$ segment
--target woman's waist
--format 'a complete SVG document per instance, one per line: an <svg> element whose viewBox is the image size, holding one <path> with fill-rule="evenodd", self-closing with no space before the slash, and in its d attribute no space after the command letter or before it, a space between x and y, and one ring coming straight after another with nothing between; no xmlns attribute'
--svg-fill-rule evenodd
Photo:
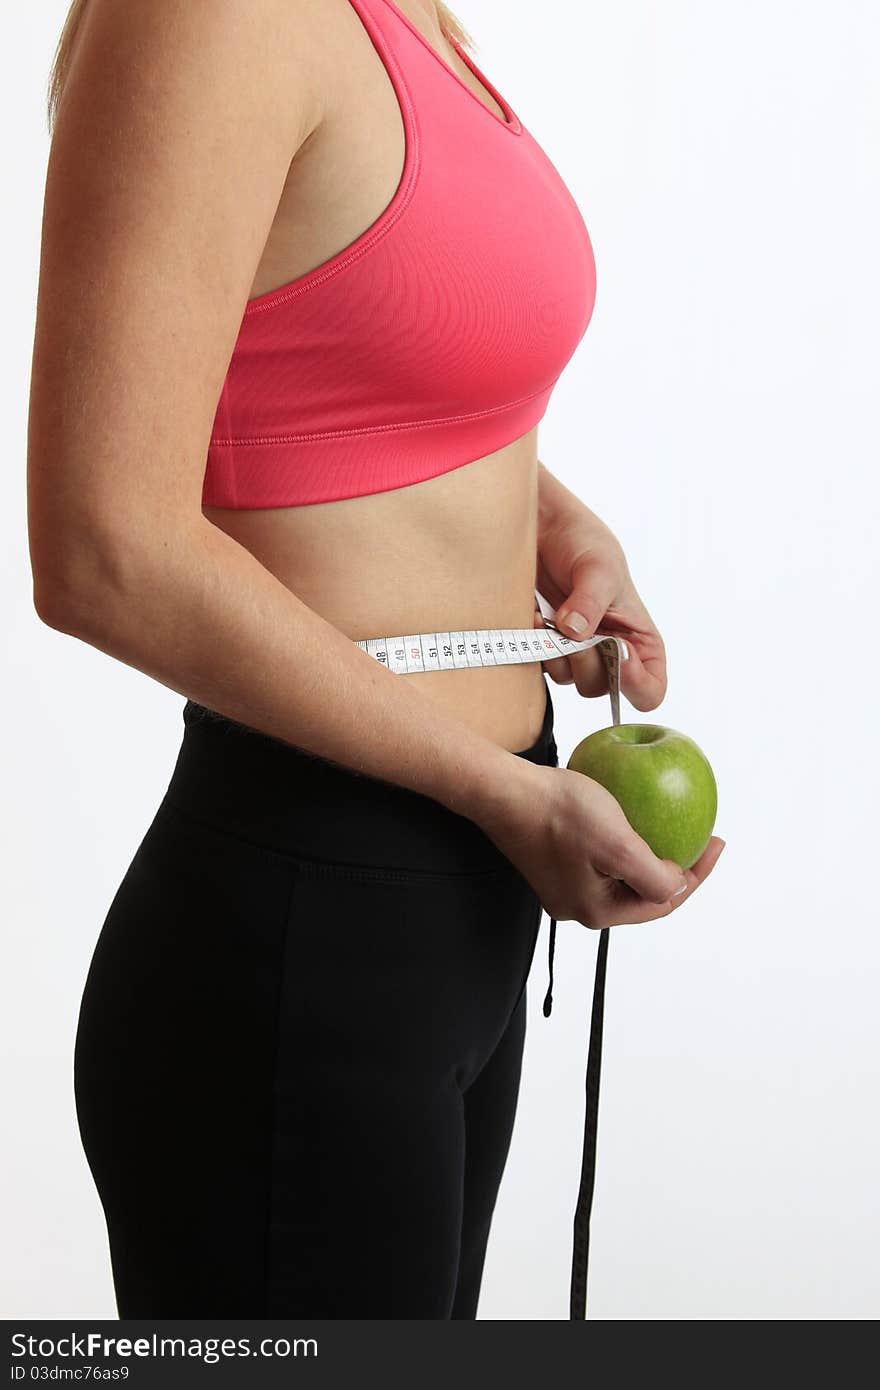
<svg viewBox="0 0 880 1390"><path fill-rule="evenodd" d="M533 628L536 542L536 443L530 434L495 454L412 486L326 504L266 510L212 511L210 517L242 544L309 609L357 643L396 634L422 635L426 660L417 677L404 670L401 678L414 680L423 694L483 735L514 753L531 745L540 730L544 703L540 666L431 670L430 643L439 643L439 666L447 666L443 653L454 633Z"/></svg>
<svg viewBox="0 0 880 1390"><path fill-rule="evenodd" d="M512 752L529 748L541 730L545 701L542 669L533 652L511 651L513 634L536 633L533 566L503 580L463 566L456 582L386 590L384 600L360 597L348 614L331 609L322 615L399 678L411 682L420 693L478 733Z"/></svg>
<svg viewBox="0 0 880 1390"><path fill-rule="evenodd" d="M537 478L534 440L530 435L498 452L413 485L320 504L256 509L205 508L207 517L246 548L299 599L347 635L357 639L394 631L421 632L459 626L490 627L501 621L515 625L530 622L537 546Z"/></svg>
<svg viewBox="0 0 880 1390"><path fill-rule="evenodd" d="M392 634L450 635L458 631L532 628L535 614L535 541L527 538L521 549L511 553L492 547L487 551L452 543L444 550L420 544L419 534L412 534L407 545L378 536L329 549L303 541L298 555L257 552L257 558L308 608L356 642Z"/></svg>
<svg viewBox="0 0 880 1390"><path fill-rule="evenodd" d="M517 753L530 747L539 736L543 722L546 693L543 669L539 663L464 669L429 670L398 675L398 679L410 681L424 696L477 733L509 751Z"/></svg>

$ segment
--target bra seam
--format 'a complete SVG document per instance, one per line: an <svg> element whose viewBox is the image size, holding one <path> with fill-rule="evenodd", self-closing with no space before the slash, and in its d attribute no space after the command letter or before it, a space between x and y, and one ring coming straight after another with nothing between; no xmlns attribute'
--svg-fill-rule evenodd
<svg viewBox="0 0 880 1390"><path fill-rule="evenodd" d="M355 8L385 68L397 99L404 109L405 164L409 165L408 178L401 191L400 185L373 225L354 239L355 243L347 253L345 248L331 258L322 271L320 265L305 273L289 287L280 286L277 291L267 291L268 299L265 303L261 295L244 307L243 321L256 314L268 312L303 295L332 278L370 252L397 223L409 207L417 187L422 165L422 143L418 115L409 84L401 65L372 13L366 7L371 27L365 23L360 9ZM389 69L389 62L399 84L399 92ZM381 49L376 42L377 33L381 39Z"/></svg>
<svg viewBox="0 0 880 1390"><path fill-rule="evenodd" d="M296 434L227 438L212 438L209 442L209 447L216 446L230 447L295 443L324 439L355 437L361 435L385 433L414 429L432 428L491 416L526 404L543 394L555 384L556 379L528 395L492 408L422 421L413 421L326 431L319 431Z"/></svg>

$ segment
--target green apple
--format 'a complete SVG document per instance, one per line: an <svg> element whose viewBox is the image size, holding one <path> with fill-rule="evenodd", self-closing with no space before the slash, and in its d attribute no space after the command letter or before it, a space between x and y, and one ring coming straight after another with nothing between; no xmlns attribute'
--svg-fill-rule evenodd
<svg viewBox="0 0 880 1390"><path fill-rule="evenodd" d="M585 737L573 750L566 767L582 773L604 786L617 800L634 830L645 840L658 857L672 860L684 868L692 866L704 851L711 837L717 810L717 788L712 768L698 745L689 736L660 725L629 723L601 729Z"/></svg>

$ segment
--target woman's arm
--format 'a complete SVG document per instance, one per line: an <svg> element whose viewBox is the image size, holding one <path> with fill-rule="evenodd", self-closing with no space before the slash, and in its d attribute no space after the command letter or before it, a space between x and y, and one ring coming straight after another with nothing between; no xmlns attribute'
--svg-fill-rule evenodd
<svg viewBox="0 0 880 1390"><path fill-rule="evenodd" d="M538 461L538 521L536 578L538 590L554 608L554 621L566 634L582 640L599 630L625 638L630 656L621 667L621 690L638 710L649 711L661 704L667 689L666 655L663 640L634 585L623 548L608 526ZM547 663L544 668L557 683L574 683L582 696L595 696L607 693L607 678L604 666L595 648ZM538 614L535 625L544 625Z"/></svg>
<svg viewBox="0 0 880 1390"><path fill-rule="evenodd" d="M430 795L477 820L496 787L510 785L520 760L471 730L386 670L297 598L243 547L205 519L200 509L204 462L219 395L251 285L293 155L322 118L322 80L329 81L334 55L317 0L153 0L135 5L91 0L58 116L48 167L29 419L28 516L36 610L47 625L80 638L212 709L351 768Z"/></svg>
<svg viewBox="0 0 880 1390"><path fill-rule="evenodd" d="M555 521L577 511L592 519L596 526L610 532L603 522L587 508L585 504L558 479L550 471L542 461L538 459L538 501L539 531L544 531Z"/></svg>

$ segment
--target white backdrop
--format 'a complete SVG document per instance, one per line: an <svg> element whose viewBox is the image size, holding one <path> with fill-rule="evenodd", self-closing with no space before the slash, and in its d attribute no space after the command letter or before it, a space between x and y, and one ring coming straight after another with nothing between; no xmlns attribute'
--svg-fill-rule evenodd
<svg viewBox="0 0 880 1390"><path fill-rule="evenodd" d="M668 644L671 687L655 718L692 734L712 759L721 789L717 828L728 847L707 885L667 922L612 931L589 1295L593 1319L870 1319L880 1312L877 1077L880 932L873 875L877 825L876 598L871 561L877 519L880 176L879 8L868 0L584 3L459 0L458 12L480 44L476 59L550 154L580 202L597 254L598 288L594 317L540 428L540 457L621 535L638 585ZM147 677L40 623L32 608L25 525L26 416L46 154L44 83L67 0L10 6L4 20L12 60L0 92L7 143L2 393L7 435L0 513L3 623L3 1225L0 1297L7 1317L115 1317L103 1217L78 1139L72 1093L72 1050L79 998L95 939L115 888L166 786L180 738L182 698ZM571 1221L579 1171L588 1006L598 937L573 923L560 923L553 1017L543 1020L547 934L545 917L530 986L529 1030L519 1116L486 1264L481 1318L566 1319ZM562 762L585 732L609 721L608 705L552 685Z"/></svg>

